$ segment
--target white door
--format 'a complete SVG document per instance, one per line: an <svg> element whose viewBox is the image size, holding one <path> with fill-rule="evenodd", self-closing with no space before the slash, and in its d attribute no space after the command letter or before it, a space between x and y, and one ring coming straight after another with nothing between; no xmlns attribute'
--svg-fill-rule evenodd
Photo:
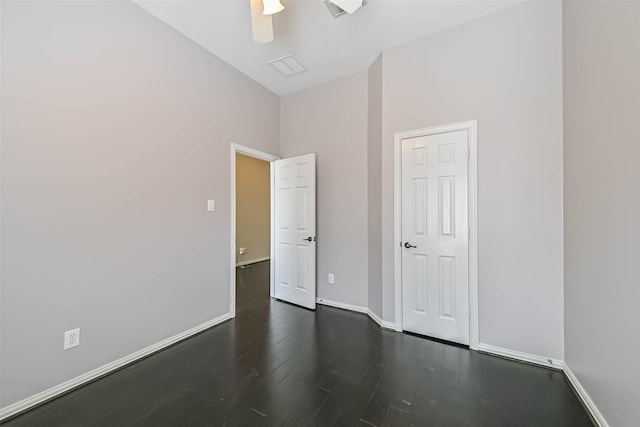
<svg viewBox="0 0 640 427"><path fill-rule="evenodd" d="M274 292L275 298L312 309L316 309L316 192L315 153L274 161L275 192L274 196L275 244L275 287Z"/></svg>
<svg viewBox="0 0 640 427"><path fill-rule="evenodd" d="M468 252L468 134L465 130L402 140L402 280L403 328L408 331L469 345Z"/></svg>

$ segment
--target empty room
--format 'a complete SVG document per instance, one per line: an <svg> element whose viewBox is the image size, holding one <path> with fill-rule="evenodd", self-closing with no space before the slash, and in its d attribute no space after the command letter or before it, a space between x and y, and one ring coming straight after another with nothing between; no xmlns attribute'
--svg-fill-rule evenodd
<svg viewBox="0 0 640 427"><path fill-rule="evenodd" d="M640 190L640 0L0 0L0 424L8 426L561 426L640 427L640 334L634 313L640 299Z"/></svg>

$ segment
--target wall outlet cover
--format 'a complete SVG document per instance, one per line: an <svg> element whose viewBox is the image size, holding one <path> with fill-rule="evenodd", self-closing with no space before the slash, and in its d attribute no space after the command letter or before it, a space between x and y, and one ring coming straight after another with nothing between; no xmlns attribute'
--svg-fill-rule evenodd
<svg viewBox="0 0 640 427"><path fill-rule="evenodd" d="M81 329L77 328L76 329L65 331L64 336L64 350L66 350L80 345L80 330Z"/></svg>

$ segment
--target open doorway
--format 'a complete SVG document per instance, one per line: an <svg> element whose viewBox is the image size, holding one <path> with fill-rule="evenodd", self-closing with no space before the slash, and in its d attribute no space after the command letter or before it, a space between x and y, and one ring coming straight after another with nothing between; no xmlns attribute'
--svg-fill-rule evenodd
<svg viewBox="0 0 640 427"><path fill-rule="evenodd" d="M280 300L315 310L316 301L316 154L312 153L282 159L267 153L233 143L231 143L231 160L230 164L231 178L230 301L230 313L233 318L236 314L237 273L247 265L257 266L258 263L265 262L262 266L269 278L269 296ZM270 228L268 271L266 267L267 258L264 253L260 254L253 243L247 243L242 236L244 229L238 237L237 217L237 204L238 180L246 180L237 174L238 157L242 163L247 158L268 162L270 174L269 179L270 216L267 220ZM255 185L255 180L240 183L240 187ZM259 283L266 283L262 278Z"/></svg>
<svg viewBox="0 0 640 427"><path fill-rule="evenodd" d="M236 144L231 143L231 268L230 309L232 316L235 316L237 299L247 296L258 296L267 298L273 295L273 278L271 264L273 260L273 234L272 230L273 208L272 178L271 163L279 158L276 156ZM239 283L238 277L251 277L250 283ZM237 292L239 286L249 286L253 289L243 289L243 292Z"/></svg>
<svg viewBox="0 0 640 427"><path fill-rule="evenodd" d="M270 177L270 162L238 153L236 157L236 265L240 268L249 268L254 264L270 260L270 202L271 198Z"/></svg>
<svg viewBox="0 0 640 427"><path fill-rule="evenodd" d="M254 300L263 300L270 298L270 270L269 266L271 255L271 199L270 162L243 154L237 152L236 157L236 304L238 308L249 305Z"/></svg>

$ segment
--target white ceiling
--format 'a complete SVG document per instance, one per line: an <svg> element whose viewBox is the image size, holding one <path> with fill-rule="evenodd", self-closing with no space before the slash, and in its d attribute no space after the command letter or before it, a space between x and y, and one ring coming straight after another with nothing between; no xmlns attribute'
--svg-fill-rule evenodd
<svg viewBox="0 0 640 427"><path fill-rule="evenodd" d="M239 70L279 95L287 94L343 76L365 70L383 50L449 27L490 14L521 1L517 0L488 1L483 0L371 0L353 15L332 16L323 0L281 0L286 10L273 16L274 41L264 45L253 42L249 0L133 0L140 6ZM286 78L269 65L268 61L293 53L308 71Z"/></svg>

